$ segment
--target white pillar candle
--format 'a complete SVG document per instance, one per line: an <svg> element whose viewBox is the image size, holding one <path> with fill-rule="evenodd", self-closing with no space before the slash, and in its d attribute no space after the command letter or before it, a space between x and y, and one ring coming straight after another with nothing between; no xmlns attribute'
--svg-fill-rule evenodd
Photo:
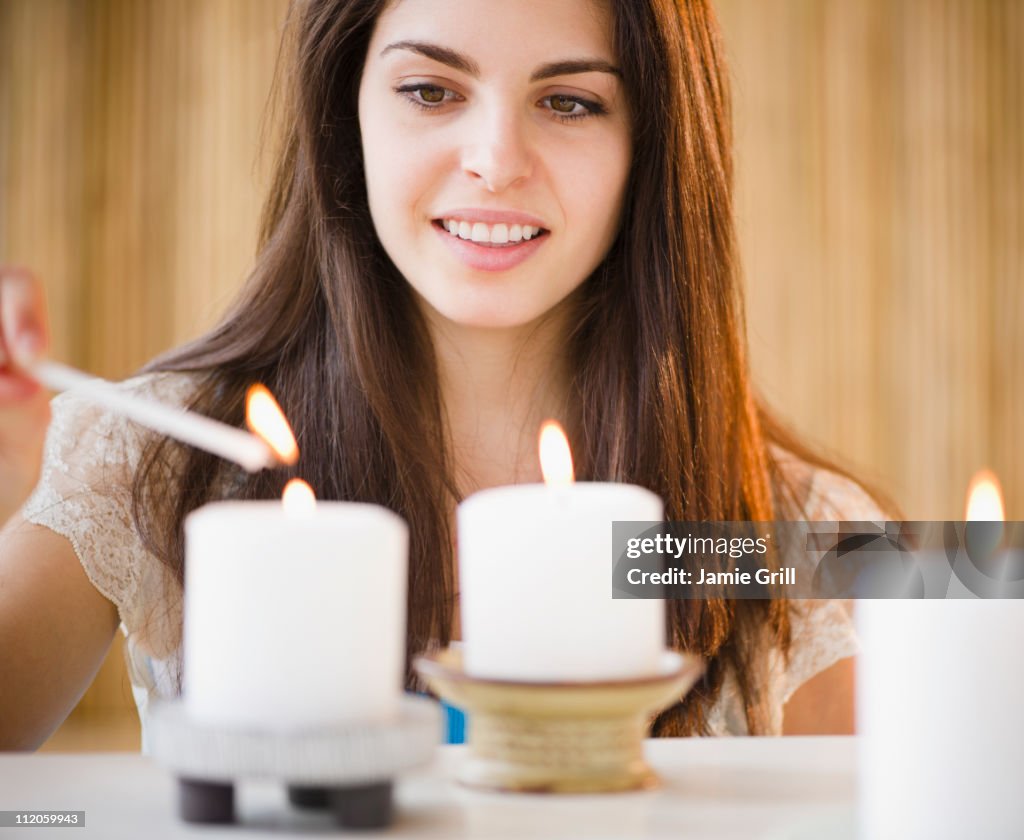
<svg viewBox="0 0 1024 840"><path fill-rule="evenodd" d="M655 673L666 639L664 600L612 599L612 521L662 521L663 505L657 495L637 486L606 483L577 483L558 487L541 484L500 487L479 492L466 499L458 508L458 542L463 660L467 672L480 677L541 681L617 679Z"/></svg>
<svg viewBox="0 0 1024 840"><path fill-rule="evenodd" d="M1024 837L1024 809L1020 802L1020 755L1024 745L1024 671L1016 657L1017 644L1024 636L1024 604L1020 600L864 600L857 605L857 621L863 647L858 667L857 688L859 767L859 836L865 840L934 840L938 838L993 838Z"/></svg>
<svg viewBox="0 0 1024 840"><path fill-rule="evenodd" d="M958 570L966 573L978 563L989 572L1013 568L1009 552L1001 545L1003 509L997 478L985 470L972 479L967 506L968 523L954 560L944 600L885 600L860 602L857 621L864 649L858 665L857 696L859 747L859 836L865 840L933 840L937 838L1024 838L1024 811L1019 800L1019 756L1024 745L1024 672L1015 656L1019 639L1024 638L1024 604L1019 599L981 599L959 579ZM943 569L949 546L940 554L924 553L923 566Z"/></svg>
<svg viewBox="0 0 1024 840"><path fill-rule="evenodd" d="M186 561L184 627L184 697L187 712L198 724L288 732L358 721L385 720L397 714L403 683L405 639L408 532L404 520L384 508L365 504L321 502L301 516L286 512L280 502L215 502L191 514L186 521Z"/></svg>

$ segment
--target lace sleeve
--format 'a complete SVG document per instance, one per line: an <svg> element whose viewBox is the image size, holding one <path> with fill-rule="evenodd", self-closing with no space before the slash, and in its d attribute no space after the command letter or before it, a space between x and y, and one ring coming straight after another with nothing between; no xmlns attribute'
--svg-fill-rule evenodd
<svg viewBox="0 0 1024 840"><path fill-rule="evenodd" d="M838 661L858 653L859 646L852 618L853 605L851 601L831 600L805 600L791 602L792 639L782 698L784 703L800 685ZM825 470L817 470L813 476L807 507L807 519L813 521L859 521L882 522L887 518L871 497L854 481Z"/></svg>
<svg viewBox="0 0 1024 840"><path fill-rule="evenodd" d="M146 551L133 522L131 510L131 482L150 432L71 392L58 395L52 402L52 419L46 440L40 481L21 512L25 520L46 527L69 540L89 579L99 592L117 606L125 631L156 656L165 655L177 646L176 626L180 626L180 598L173 598L177 584L165 567ZM181 404L187 396L192 380L176 374L157 374L138 377L119 384L126 391L153 396L163 401Z"/></svg>

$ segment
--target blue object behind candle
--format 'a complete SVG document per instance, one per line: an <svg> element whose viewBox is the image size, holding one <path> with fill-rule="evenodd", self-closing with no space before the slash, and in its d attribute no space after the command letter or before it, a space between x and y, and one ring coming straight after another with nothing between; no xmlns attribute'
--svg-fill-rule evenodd
<svg viewBox="0 0 1024 840"><path fill-rule="evenodd" d="M466 739L466 725L467 717L464 711L441 700L440 704L445 716L444 722L445 744L464 744ZM423 696L431 696L424 692L411 692Z"/></svg>
<svg viewBox="0 0 1024 840"><path fill-rule="evenodd" d="M466 713L459 708L450 705L441 700L441 704L446 716L446 744L460 744L465 743L466 719Z"/></svg>

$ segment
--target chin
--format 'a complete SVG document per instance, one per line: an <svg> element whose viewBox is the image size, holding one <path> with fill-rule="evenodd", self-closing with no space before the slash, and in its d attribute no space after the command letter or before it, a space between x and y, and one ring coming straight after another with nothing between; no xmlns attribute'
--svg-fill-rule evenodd
<svg viewBox="0 0 1024 840"><path fill-rule="evenodd" d="M536 320L536 316L532 317L528 314L508 311L476 310L467 311L465 308L455 307L448 310L438 310L438 314L447 321L453 324L466 329L491 330L513 329L526 326Z"/></svg>
<svg viewBox="0 0 1024 840"><path fill-rule="evenodd" d="M522 328L538 320L549 309L541 301L533 301L534 305L528 305L523 290L497 289L482 290L460 285L458 289L448 289L442 294L424 295L422 289L417 291L417 295L430 320L437 318L444 322L467 329L494 330Z"/></svg>

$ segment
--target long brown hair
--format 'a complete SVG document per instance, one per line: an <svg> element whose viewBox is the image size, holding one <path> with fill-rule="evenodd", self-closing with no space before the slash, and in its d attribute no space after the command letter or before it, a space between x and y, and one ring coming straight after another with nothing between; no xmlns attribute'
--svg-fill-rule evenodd
<svg viewBox="0 0 1024 840"><path fill-rule="evenodd" d="M223 495L249 499L277 497L293 473L310 480L321 498L375 502L399 512L410 524L408 653L448 643L455 605L449 509L457 497L439 394L437 365L429 336L409 288L376 238L367 202L357 116L357 93L371 30L388 0L303 0L290 9L278 79L285 92L284 141L263 220L258 259L241 297L223 322L208 335L150 364L149 371L192 371L197 377L191 407L240 426L246 386L260 380L276 395L296 430L302 456L295 467L248 476L235 473L210 455L157 438L149 445L137 472L133 493L136 522L149 548L183 580L183 519L192 509ZM773 457L769 441L799 447L768 421L749 385L732 213L732 156L728 87L713 13L705 0L617 0L611 2L615 42L633 118L634 155L619 236L604 261L580 289L575 327L566 340L574 415L567 419L582 480L624 481L650 488L663 498L668 520L771 520L787 484ZM789 619L785 600L669 602L671 643L707 657L709 668L697 689L655 721L654 734L683 734L707 731L706 711L719 695L727 668L735 670L751 733L767 731L771 717L764 670L768 647L789 648Z"/></svg>

